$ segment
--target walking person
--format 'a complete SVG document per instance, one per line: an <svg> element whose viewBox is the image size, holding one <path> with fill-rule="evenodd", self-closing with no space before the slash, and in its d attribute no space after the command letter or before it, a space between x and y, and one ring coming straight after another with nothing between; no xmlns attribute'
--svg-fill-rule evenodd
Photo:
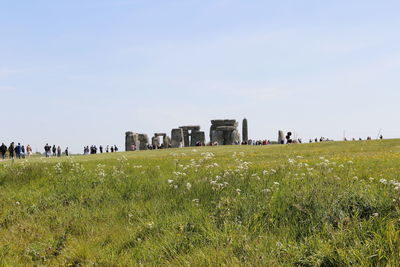
<svg viewBox="0 0 400 267"><path fill-rule="evenodd" d="M3 160L5 160L6 157L7 147L3 142L2 145L0 147L0 151L2 159Z"/></svg>
<svg viewBox="0 0 400 267"><path fill-rule="evenodd" d="M17 158L20 159L21 157L21 146L19 142L18 144L15 148L15 153Z"/></svg>
<svg viewBox="0 0 400 267"><path fill-rule="evenodd" d="M68 156L69 156L69 154L68 147L66 147L65 151L65 155Z"/></svg>
<svg viewBox="0 0 400 267"><path fill-rule="evenodd" d="M15 151L14 142L12 142L9 147L8 149L9 153L9 155L10 159L14 160L14 155Z"/></svg>
<svg viewBox="0 0 400 267"><path fill-rule="evenodd" d="M30 145L28 144L26 148L27 154L29 158L32 154L32 149Z"/></svg>
<svg viewBox="0 0 400 267"><path fill-rule="evenodd" d="M57 148L57 157L61 157L61 148L59 145Z"/></svg>
<svg viewBox="0 0 400 267"><path fill-rule="evenodd" d="M56 156L56 147L57 146L53 145L52 150L53 156Z"/></svg>
<svg viewBox="0 0 400 267"><path fill-rule="evenodd" d="M20 153L22 158L25 159L25 147L23 144L21 147L21 153Z"/></svg>
<svg viewBox="0 0 400 267"><path fill-rule="evenodd" d="M47 145L49 144L47 142L44 148L45 152L45 156L48 157L50 157L51 151L51 146Z"/></svg>

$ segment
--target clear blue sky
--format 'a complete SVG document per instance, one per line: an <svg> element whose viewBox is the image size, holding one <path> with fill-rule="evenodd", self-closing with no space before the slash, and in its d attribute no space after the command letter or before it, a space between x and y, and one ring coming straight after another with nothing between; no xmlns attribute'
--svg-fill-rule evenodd
<svg viewBox="0 0 400 267"><path fill-rule="evenodd" d="M83 145L115 144L123 148L125 131L129 130L151 134L155 132L169 132L174 127L187 124L199 124L208 133L211 119L248 117L250 137L256 139L277 139L277 130L291 130L304 139L324 136L341 140L344 130L348 137L376 137L380 128L385 137L400 137L399 111L400 91L400 1L356 0L315 1L173 0L40 0L10 1L0 0L0 81L1 119L0 142L23 142L41 150L46 142L71 148L72 152L81 152Z"/></svg>

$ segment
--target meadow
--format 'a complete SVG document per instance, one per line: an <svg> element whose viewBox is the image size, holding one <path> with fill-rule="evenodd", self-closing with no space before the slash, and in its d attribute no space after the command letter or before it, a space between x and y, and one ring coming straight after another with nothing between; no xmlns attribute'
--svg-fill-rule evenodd
<svg viewBox="0 0 400 267"><path fill-rule="evenodd" d="M201 147L152 151L143 151L57 158L33 158L28 160L0 162L0 266L262 266L398 266L400 259L400 140L380 140L378 141L330 142L313 144Z"/></svg>

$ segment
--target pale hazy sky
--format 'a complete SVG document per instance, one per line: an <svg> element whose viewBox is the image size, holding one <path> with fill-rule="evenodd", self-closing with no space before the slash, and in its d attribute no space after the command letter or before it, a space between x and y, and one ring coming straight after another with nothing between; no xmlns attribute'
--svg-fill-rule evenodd
<svg viewBox="0 0 400 267"><path fill-rule="evenodd" d="M400 93L400 1L342 0L329 1L193 0L34 0L10 1L0 0L0 85L1 117L0 142L23 142L41 150L46 142L64 147L68 145L73 152L81 152L83 145L115 144L123 148L125 130L151 134L155 132L168 132L179 125L198 124L208 133L211 119L235 118L241 121L245 116L249 121L249 137L255 139L277 139L277 130L293 131L304 140L322 136L341 139L345 130L348 137L376 137L380 128L385 137L400 137L399 109Z"/></svg>

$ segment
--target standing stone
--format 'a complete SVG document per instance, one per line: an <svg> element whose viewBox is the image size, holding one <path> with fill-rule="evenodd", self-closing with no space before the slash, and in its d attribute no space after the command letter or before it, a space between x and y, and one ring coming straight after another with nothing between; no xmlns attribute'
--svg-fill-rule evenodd
<svg viewBox="0 0 400 267"><path fill-rule="evenodd" d="M125 141L125 151L131 151L132 146L133 142L133 132L126 132Z"/></svg>
<svg viewBox="0 0 400 267"><path fill-rule="evenodd" d="M246 118L243 119L242 128L242 141L247 143L248 141L248 123Z"/></svg>
<svg viewBox="0 0 400 267"><path fill-rule="evenodd" d="M153 138L152 136L152 145L154 149L158 149L158 148L160 145L160 138L158 136L154 136Z"/></svg>
<svg viewBox="0 0 400 267"><path fill-rule="evenodd" d="M211 122L210 133L210 138L212 143L218 142L219 145L231 145L235 144L240 143L240 135L237 129L238 125L238 123L234 120L212 120Z"/></svg>
<svg viewBox="0 0 400 267"><path fill-rule="evenodd" d="M199 142L202 144L206 143L205 142L205 133L202 131L192 131L191 136L191 146L197 146L195 145Z"/></svg>
<svg viewBox="0 0 400 267"><path fill-rule="evenodd" d="M283 132L283 131L280 130L278 133L278 144L284 144L285 142L285 136Z"/></svg>
<svg viewBox="0 0 400 267"><path fill-rule="evenodd" d="M184 146L183 141L184 141L184 137L183 130L181 128L171 129L171 144L172 148L177 148L182 147Z"/></svg>
<svg viewBox="0 0 400 267"><path fill-rule="evenodd" d="M235 130L231 132L231 143L232 141L231 145L239 145L240 143L240 134L238 130Z"/></svg>
<svg viewBox="0 0 400 267"><path fill-rule="evenodd" d="M163 138L163 142L164 148L170 148L171 146L171 138L168 136L166 134Z"/></svg>
<svg viewBox="0 0 400 267"><path fill-rule="evenodd" d="M183 132L183 142L185 147L195 146L197 133L200 129L200 126L196 125L193 125L189 126L182 126L178 127L181 128Z"/></svg>
<svg viewBox="0 0 400 267"><path fill-rule="evenodd" d="M139 148L140 140L139 142L139 137L137 133L130 132L126 132L125 143L125 151L133 151L133 147L135 147L137 149Z"/></svg>
<svg viewBox="0 0 400 267"><path fill-rule="evenodd" d="M183 146L185 147L189 147L190 145L190 138L189 131L184 129L183 130Z"/></svg>
<svg viewBox="0 0 400 267"><path fill-rule="evenodd" d="M212 129L210 136L210 140L212 144L217 143L218 145L222 145L224 144L223 131L213 130Z"/></svg>
<svg viewBox="0 0 400 267"><path fill-rule="evenodd" d="M139 144L139 150L147 150L147 147L149 143L149 140L147 134L138 134Z"/></svg>

